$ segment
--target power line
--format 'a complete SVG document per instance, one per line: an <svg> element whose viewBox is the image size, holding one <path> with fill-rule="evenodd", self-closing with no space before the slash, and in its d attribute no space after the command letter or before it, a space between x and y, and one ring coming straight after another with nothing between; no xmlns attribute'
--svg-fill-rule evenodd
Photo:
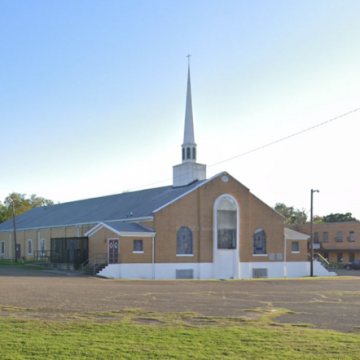
<svg viewBox="0 0 360 360"><path fill-rule="evenodd" d="M209 165L206 167L211 167L230 161L257 151L276 144L307 132L324 125L356 112L360 110L360 107L340 115L336 117L315 125L300 131L284 137L274 141L266 144L245 152L215 163ZM137 189L144 188L161 183L167 181L171 180L173 178L169 178L163 180L152 183L129 190L127 191L132 191Z"/></svg>
<svg viewBox="0 0 360 360"><path fill-rule="evenodd" d="M304 133L324 125L355 112L360 110L360 108L356 109L326 121L300 131L274 141L261 146L245 152L241 154L232 157L218 162L210 165L207 167L211 167L234 159L254 152L270 146L286 140Z"/></svg>

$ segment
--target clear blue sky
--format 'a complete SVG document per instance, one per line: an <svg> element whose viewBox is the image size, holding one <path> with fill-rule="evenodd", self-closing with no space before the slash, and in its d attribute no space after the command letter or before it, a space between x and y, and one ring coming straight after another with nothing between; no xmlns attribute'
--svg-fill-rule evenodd
<svg viewBox="0 0 360 360"><path fill-rule="evenodd" d="M315 200L315 214L325 215L331 212L351 212L360 219L359 153L360 111L276 145L216 166L210 165L325 121L360 107L360 0L350 0L182 1L0 0L0 106L1 136L0 201L13 191L41 196L62 202L117 193L132 189L171 184L172 166L179 163L184 123L187 62L186 55L190 52L195 130L199 162L208 164L208 177L225 170L245 185L257 196L271 206L278 202L309 210L311 188L321 189Z"/></svg>

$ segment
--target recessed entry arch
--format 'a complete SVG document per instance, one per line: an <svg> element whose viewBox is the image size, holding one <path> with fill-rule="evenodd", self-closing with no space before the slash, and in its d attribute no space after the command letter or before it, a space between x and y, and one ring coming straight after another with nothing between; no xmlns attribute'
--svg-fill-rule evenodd
<svg viewBox="0 0 360 360"><path fill-rule="evenodd" d="M222 194L214 201L213 216L213 222L214 226L213 237L213 261L214 277L220 279L239 278L239 257L240 220L240 215L239 206L236 199L231 194Z"/></svg>

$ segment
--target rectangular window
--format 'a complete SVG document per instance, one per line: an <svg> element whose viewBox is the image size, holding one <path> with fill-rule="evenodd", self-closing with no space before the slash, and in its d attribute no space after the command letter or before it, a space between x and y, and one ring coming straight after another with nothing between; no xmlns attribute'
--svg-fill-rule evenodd
<svg viewBox="0 0 360 360"><path fill-rule="evenodd" d="M0 252L1 250L1 255L4 255L5 253L5 243L3 240L1 243L1 247Z"/></svg>
<svg viewBox="0 0 360 360"><path fill-rule="evenodd" d="M348 238L350 242L354 242L355 240L355 235L354 231L350 231L349 236L349 238Z"/></svg>
<svg viewBox="0 0 360 360"><path fill-rule="evenodd" d="M299 242L292 242L292 252L294 253L298 253L299 251Z"/></svg>
<svg viewBox="0 0 360 360"><path fill-rule="evenodd" d="M342 242L343 240L342 235L342 231L338 231L337 234L336 241L338 242Z"/></svg>
<svg viewBox="0 0 360 360"><path fill-rule="evenodd" d="M28 241L28 255L32 255L32 241L30 238Z"/></svg>
<svg viewBox="0 0 360 360"><path fill-rule="evenodd" d="M133 252L136 253L142 253L143 251L143 240L134 240L133 245Z"/></svg>
<svg viewBox="0 0 360 360"><path fill-rule="evenodd" d="M329 240L328 232L323 232L323 242L328 242Z"/></svg>
<svg viewBox="0 0 360 360"><path fill-rule="evenodd" d="M343 261L343 254L341 253L337 253L337 261L338 263L342 263Z"/></svg>
<svg viewBox="0 0 360 360"><path fill-rule="evenodd" d="M319 234L320 233L316 232L314 234L314 243L319 243Z"/></svg>
<svg viewBox="0 0 360 360"><path fill-rule="evenodd" d="M354 262L355 260L355 253L349 253L349 262Z"/></svg>

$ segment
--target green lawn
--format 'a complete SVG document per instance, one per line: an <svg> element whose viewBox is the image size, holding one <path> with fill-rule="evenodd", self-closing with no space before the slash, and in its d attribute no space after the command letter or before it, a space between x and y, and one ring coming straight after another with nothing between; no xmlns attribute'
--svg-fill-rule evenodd
<svg viewBox="0 0 360 360"><path fill-rule="evenodd" d="M273 323L272 318L275 314L258 312L253 320L201 317L197 314L160 314L135 310L101 313L60 313L56 320L48 320L45 315L32 310L1 307L0 312L0 359L241 359L359 359L360 334L346 334L309 328L307 324L299 325L286 325ZM279 310L278 313L283 313L287 310ZM34 319L40 316L46 319Z"/></svg>

